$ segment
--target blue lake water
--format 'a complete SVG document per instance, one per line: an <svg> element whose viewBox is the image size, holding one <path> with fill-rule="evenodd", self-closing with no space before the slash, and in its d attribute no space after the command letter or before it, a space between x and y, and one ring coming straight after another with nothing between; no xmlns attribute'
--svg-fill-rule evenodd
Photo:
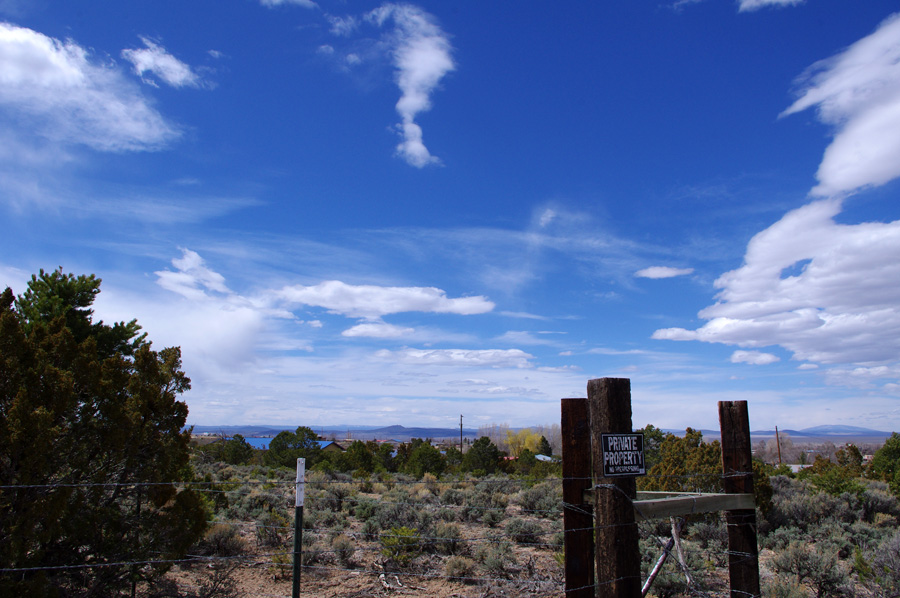
<svg viewBox="0 0 900 598"><path fill-rule="evenodd" d="M252 446L257 449L267 449L270 442L271 442L272 438L259 438L252 437L248 438L245 438L246 442Z"/></svg>

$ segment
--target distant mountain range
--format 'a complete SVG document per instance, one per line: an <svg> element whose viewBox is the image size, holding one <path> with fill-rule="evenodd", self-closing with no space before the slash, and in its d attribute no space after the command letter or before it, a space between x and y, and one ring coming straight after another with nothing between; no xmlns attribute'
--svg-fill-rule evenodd
<svg viewBox="0 0 900 598"><path fill-rule="evenodd" d="M821 425L800 430L784 429L779 429L778 433L783 436L788 436L795 442L846 442L882 442L893 433L854 426L842 425ZM773 438L777 435L775 429L751 431L751 437L753 441ZM718 439L720 435L720 430L701 430L705 439ZM679 435L684 435L684 430L664 430Z"/></svg>

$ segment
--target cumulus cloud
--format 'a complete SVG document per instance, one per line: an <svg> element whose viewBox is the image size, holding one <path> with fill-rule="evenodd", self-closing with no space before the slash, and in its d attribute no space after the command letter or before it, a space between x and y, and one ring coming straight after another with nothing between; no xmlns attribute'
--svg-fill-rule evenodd
<svg viewBox="0 0 900 598"><path fill-rule="evenodd" d="M900 175L900 12L882 22L875 32L855 43L838 55L815 64L801 77L799 98L781 114L790 115L817 106L817 116L824 123L834 127L834 139L826 150L816 176L820 183L811 190L814 195L825 197L848 193L863 187L881 185Z"/></svg>
<svg viewBox="0 0 900 598"><path fill-rule="evenodd" d="M638 270L634 275L640 278L659 279L670 278L692 274L694 272L694 268L678 268L662 266L655 266Z"/></svg>
<svg viewBox="0 0 900 598"><path fill-rule="evenodd" d="M696 340L729 344L749 348L779 345L792 352L795 359L824 364L853 364L864 366L895 363L900 355L900 287L895 283L900 277L900 221L839 224L833 219L841 210L841 201L832 199L817 201L788 213L781 220L750 239L742 267L719 276L715 284L720 290L715 304L698 313L707 323L695 330L672 328L657 330L652 336L657 339Z"/></svg>
<svg viewBox="0 0 900 598"><path fill-rule="evenodd" d="M325 308L331 312L359 318L375 319L385 315L411 311L468 315L485 313L494 309L494 304L482 296L448 298L443 290L432 287L388 287L369 285L351 285L338 281L326 281L314 286L304 286L298 285L284 288L276 293L277 297L287 302Z"/></svg>
<svg viewBox="0 0 900 598"><path fill-rule="evenodd" d="M431 154L423 142L422 128L414 122L417 115L431 108L431 95L444 76L456 68L451 55L452 48L447 36L435 22L431 15L414 6L403 4L386 4L368 14L368 19L381 27L390 19L394 24L391 40L393 59L396 71L396 81L402 95L395 108L403 120L398 126L403 140L397 147L398 154L411 165L421 168L429 164L440 163L439 159Z"/></svg>
<svg viewBox="0 0 900 598"><path fill-rule="evenodd" d="M397 361L407 365L429 365L490 367L499 368L504 367L525 368L532 367L529 361L533 356L518 349L502 350L477 350L455 349L430 350L412 349L404 349L399 351L381 350L376 353L377 357L386 360Z"/></svg>
<svg viewBox="0 0 900 598"><path fill-rule="evenodd" d="M157 282L161 287L190 299L196 299L206 295L205 289L225 294L229 293L222 275L209 269L202 258L196 252L186 249L182 249L182 257L171 260L176 271L166 270L154 272L158 277Z"/></svg>
<svg viewBox="0 0 900 598"><path fill-rule="evenodd" d="M57 141L82 144L103 151L124 151L158 149L179 136L179 131L152 108L133 83L129 82L113 66L92 61L89 52L71 40L61 41L32 30L0 22L0 106L15 112L17 125L25 124L45 137Z"/></svg>
<svg viewBox="0 0 900 598"><path fill-rule="evenodd" d="M135 74L143 78L146 73L151 73L159 79L172 87L201 87L201 77L192 70L190 66L176 58L149 38L140 36L146 48L138 49L126 49L122 51L122 57L132 63ZM145 79L145 81L155 85L151 80Z"/></svg>
<svg viewBox="0 0 900 598"><path fill-rule="evenodd" d="M766 365L780 361L779 357L773 354L756 351L737 350L731 355L730 360L733 363L745 363L755 365Z"/></svg>
<svg viewBox="0 0 900 598"><path fill-rule="evenodd" d="M806 0L739 0L739 12L748 12L758 10L765 7L781 7L801 4Z"/></svg>

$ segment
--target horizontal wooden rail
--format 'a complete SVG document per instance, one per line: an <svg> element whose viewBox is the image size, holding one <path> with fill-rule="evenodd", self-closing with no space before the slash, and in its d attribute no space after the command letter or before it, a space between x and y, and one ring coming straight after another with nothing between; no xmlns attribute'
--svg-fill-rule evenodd
<svg viewBox="0 0 900 598"><path fill-rule="evenodd" d="M637 499L633 502L636 520L645 520L719 511L728 511L742 509L755 509L755 498L753 494L717 494L661 492L637 492ZM585 493L585 501L589 500L595 490L589 488Z"/></svg>

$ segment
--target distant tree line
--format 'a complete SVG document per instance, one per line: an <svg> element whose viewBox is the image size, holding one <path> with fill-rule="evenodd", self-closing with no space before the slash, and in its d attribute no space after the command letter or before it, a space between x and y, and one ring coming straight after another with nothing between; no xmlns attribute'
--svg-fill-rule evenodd
<svg viewBox="0 0 900 598"><path fill-rule="evenodd" d="M234 464L256 464L269 466L295 468L297 458L305 458L307 469L365 474L397 472L420 477L427 473L439 476L446 473L461 473L484 475L500 472L530 475L548 475L559 470L559 464L540 461L535 456L539 454L549 455L551 451L548 441L541 436L528 443L534 450L523 445L517 447L517 454L512 459L485 435L474 441L463 454L457 447L437 448L427 439L414 438L410 442L397 444L355 440L341 451L322 451L317 436L310 427L300 426L294 432L282 431L271 440L267 450L255 449L239 434L197 447L196 451L199 457Z"/></svg>

